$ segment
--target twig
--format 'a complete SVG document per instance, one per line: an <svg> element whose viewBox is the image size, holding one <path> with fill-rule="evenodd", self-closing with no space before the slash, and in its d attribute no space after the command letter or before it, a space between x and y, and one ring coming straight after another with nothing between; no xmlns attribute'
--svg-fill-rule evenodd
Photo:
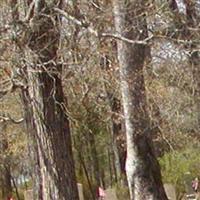
<svg viewBox="0 0 200 200"><path fill-rule="evenodd" d="M15 124L19 124L23 122L24 120L24 118L17 119L17 120L12 118L8 113L7 116L0 116L0 122L3 122L10 121Z"/></svg>

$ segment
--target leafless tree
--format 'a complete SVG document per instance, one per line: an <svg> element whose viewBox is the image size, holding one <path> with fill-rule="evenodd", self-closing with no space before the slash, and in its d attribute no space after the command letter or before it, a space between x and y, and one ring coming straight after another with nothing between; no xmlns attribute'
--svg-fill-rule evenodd
<svg viewBox="0 0 200 200"><path fill-rule="evenodd" d="M124 110L124 114L126 131L127 148L126 171L131 199L132 200L147 200L152 199L163 200L167 199L163 186L161 178L160 168L153 149L151 137L150 122L147 110L146 94L143 71L144 64L146 56L145 51L146 46L143 44L132 44L122 41L118 41L118 57L120 68L122 102ZM114 6L115 24L117 33L130 40L144 40L148 37L147 30L147 26L145 12L145 5L144 1L136 0L131 0L127 1L119 0L114 2Z"/></svg>

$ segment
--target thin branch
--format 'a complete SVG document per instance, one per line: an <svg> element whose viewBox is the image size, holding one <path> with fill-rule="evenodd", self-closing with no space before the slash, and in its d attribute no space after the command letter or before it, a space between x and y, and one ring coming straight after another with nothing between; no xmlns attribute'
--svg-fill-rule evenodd
<svg viewBox="0 0 200 200"><path fill-rule="evenodd" d="M109 37L120 40L124 42L126 42L132 44L140 44L147 45L149 42L150 41L155 37L152 35L147 38L146 38L143 40L132 40L122 36L122 35L115 33L103 33L99 36L105 37Z"/></svg>
<svg viewBox="0 0 200 200"><path fill-rule="evenodd" d="M15 124L19 124L23 122L24 120L24 118L17 119L17 120L12 118L8 113L7 116L0 116L0 122L4 122L9 121Z"/></svg>
<svg viewBox="0 0 200 200"><path fill-rule="evenodd" d="M126 42L132 44L148 45L150 41L151 41L154 39L166 39L179 44L189 45L193 43L199 43L199 41L179 39L175 39L168 37L164 35L155 35L153 32L150 37L143 39L145 40L132 40L125 37L117 33L100 33L96 30L91 27L88 23L85 23L70 15L66 12L58 8L54 8L55 11L60 14L68 20L72 21L75 24L82 27L88 31L88 32L97 37L108 37L123 41L124 42Z"/></svg>
<svg viewBox="0 0 200 200"><path fill-rule="evenodd" d="M119 34L115 33L100 33L96 30L91 27L86 23L84 23L81 21L70 15L66 12L58 8L54 8L54 10L60 14L68 20L72 21L75 24L80 26L84 28L90 33L97 37L111 37L128 43L133 44L142 44L146 45L153 37L154 36L151 36L143 40L133 40L126 38Z"/></svg>
<svg viewBox="0 0 200 200"><path fill-rule="evenodd" d="M27 14L25 18L25 21L28 21L32 18L34 10L35 2L36 1L32 1L29 6L29 8Z"/></svg>
<svg viewBox="0 0 200 200"><path fill-rule="evenodd" d="M66 12L58 8L54 8L55 11L60 14L68 20L72 21L73 23L84 28L90 33L96 36L97 36L99 35L97 31L90 27L87 23L83 23L83 22L70 15Z"/></svg>

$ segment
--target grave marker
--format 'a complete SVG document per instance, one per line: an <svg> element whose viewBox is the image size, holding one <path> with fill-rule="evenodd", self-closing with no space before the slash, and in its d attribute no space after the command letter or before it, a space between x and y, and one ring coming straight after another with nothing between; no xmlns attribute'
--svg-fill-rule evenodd
<svg viewBox="0 0 200 200"><path fill-rule="evenodd" d="M83 188L82 184L78 183L77 182L79 196L79 200L84 200L83 189Z"/></svg>
<svg viewBox="0 0 200 200"><path fill-rule="evenodd" d="M164 188L166 193L169 200L176 200L176 191L174 185L170 184L164 184Z"/></svg>

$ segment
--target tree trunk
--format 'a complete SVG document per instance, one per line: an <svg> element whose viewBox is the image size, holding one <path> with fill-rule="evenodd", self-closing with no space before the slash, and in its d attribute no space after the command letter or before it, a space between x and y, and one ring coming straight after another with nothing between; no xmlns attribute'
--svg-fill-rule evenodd
<svg viewBox="0 0 200 200"><path fill-rule="evenodd" d="M36 129L34 123L33 114L33 110L31 105L31 101L28 89L22 88L21 89L21 99L23 104L24 112L24 116L26 124L26 129L28 137L30 141L28 145L29 150L30 160L32 163L33 161L32 166L34 166L33 173L34 180L33 181L33 196L35 200L43 199L42 198L41 185L41 176L39 168L38 152L36 142ZM12 12L11 11L13 22L19 21L19 16L20 16L18 8L18 0L10 0L10 5ZM27 78L28 74L27 73L27 69L24 68L21 72L21 76L25 78L24 79L27 85L28 81ZM30 4L35 0L28 0L25 2L25 13L27 13L28 6L32 5ZM33 16L33 9L31 9L30 17L31 16ZM19 47L18 43L16 41L16 47ZM21 53L21 48L17 49L20 50L18 53ZM15 181L13 178L13 183L15 186ZM16 25L13 30L16 31ZM16 189L16 193L17 195L17 188L14 189Z"/></svg>
<svg viewBox="0 0 200 200"><path fill-rule="evenodd" d="M69 121L68 117L66 116L63 89L61 81L62 67L56 64L59 41L60 35L59 18L53 10L53 5L61 7L61 0L57 3L51 4L41 0L42 1L35 1L34 14L30 21L31 30L27 44L32 51L35 57L33 65L27 65L28 83L29 87L28 90L31 101L31 105L32 107L34 124L36 128L36 141L38 157L39 171L39 176L41 197L38 197L42 200L79 200L76 182L74 161L72 154L72 148Z"/></svg>
<svg viewBox="0 0 200 200"><path fill-rule="evenodd" d="M93 172L95 183L95 191L94 191L95 193L100 185L101 187L101 182L100 177L101 177L100 173L100 169L98 157L98 153L96 147L96 143L94 133L90 132L92 133L89 133L88 138L88 142L90 146L90 152L92 160L92 166Z"/></svg>
<svg viewBox="0 0 200 200"><path fill-rule="evenodd" d="M4 163L3 166L3 168L1 172L2 174L2 198L5 199L6 199L12 196L12 190L11 175L10 167L8 163Z"/></svg>
<svg viewBox="0 0 200 200"><path fill-rule="evenodd" d="M149 125L150 127L149 117L147 112L147 108L145 86L143 73L143 69L145 58L145 46L141 44L132 44L121 41L118 41L118 56L120 69L122 100L124 110L127 144L127 148L126 171L130 193L131 200L166 200L167 198L162 183L160 169L158 161L157 162L152 144ZM116 31L124 37L134 40L144 40L147 36L147 32L146 17L144 11L144 3L140 0L116 0L114 3L114 10Z"/></svg>
<svg viewBox="0 0 200 200"><path fill-rule="evenodd" d="M81 166L82 166L87 180L88 186L89 187L92 199L93 200L95 200L95 194L93 190L91 181L89 175L86 165L84 158L82 156L82 152L78 152L78 157L80 161Z"/></svg>
<svg viewBox="0 0 200 200"><path fill-rule="evenodd" d="M17 200L21 200L17 186L16 182L14 178L14 177L11 176L13 186L15 190Z"/></svg>
<svg viewBox="0 0 200 200"><path fill-rule="evenodd" d="M34 123L32 105L31 107L31 102L29 93L27 89L25 91L25 89L21 91L21 99L23 104L25 123L26 121L26 129L29 141L30 141L28 144L28 148L30 157L30 161L32 165L34 168L32 172L33 174L34 179L33 182L33 196L35 200L37 200L42 199L41 174L39 168L40 167L39 160L38 150L36 140L36 128ZM22 72L27 75L27 71Z"/></svg>
<svg viewBox="0 0 200 200"><path fill-rule="evenodd" d="M122 180L122 175L124 171L124 165L123 161L124 157L125 148L123 148L123 133L121 129L122 125L122 119L120 123L118 118L116 121L114 115L120 115L121 111L120 106L120 100L115 97L110 97L114 95L112 95L107 92L108 99L110 104L111 110L114 113L112 118L111 125L111 133L112 147L114 155L115 166L116 172L116 182L119 182L117 181ZM119 122L116 122L117 121Z"/></svg>
<svg viewBox="0 0 200 200"><path fill-rule="evenodd" d="M108 158L108 164L109 170L110 180L110 184L109 184L112 188L113 182L113 175L112 164L111 160L112 160L111 156L112 157L111 153L111 149L109 146L107 150Z"/></svg>

